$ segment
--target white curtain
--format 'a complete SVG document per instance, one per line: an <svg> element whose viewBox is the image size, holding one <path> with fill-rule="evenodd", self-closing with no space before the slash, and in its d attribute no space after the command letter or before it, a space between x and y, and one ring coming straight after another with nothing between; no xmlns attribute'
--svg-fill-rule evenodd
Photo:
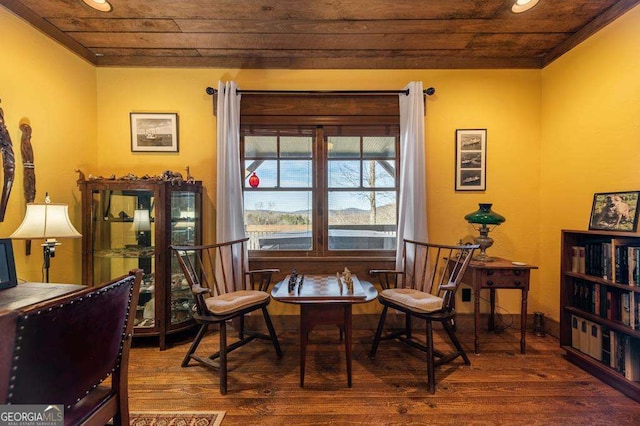
<svg viewBox="0 0 640 426"><path fill-rule="evenodd" d="M245 238L245 229L243 215L243 196L242 181L243 175L240 160L240 103L241 97L237 92L237 85L233 81L224 83L219 80L218 87L217 110L217 172L216 223L216 238L218 243ZM244 258L247 264L248 258L245 245L245 254L233 253L234 259L234 267L237 271L241 271L243 266L238 263ZM247 287L246 279L243 285ZM246 264L244 270L248 269Z"/></svg>
<svg viewBox="0 0 640 426"><path fill-rule="evenodd" d="M424 109L423 86L422 82L411 82L404 88L409 90L409 95L399 94L400 118L400 190L399 197L396 262L396 269L402 269L403 263L402 242L404 238L424 242L428 241L426 216L426 175L425 158ZM409 271L413 269L415 259L408 258L405 265ZM420 289L422 283L416 283Z"/></svg>

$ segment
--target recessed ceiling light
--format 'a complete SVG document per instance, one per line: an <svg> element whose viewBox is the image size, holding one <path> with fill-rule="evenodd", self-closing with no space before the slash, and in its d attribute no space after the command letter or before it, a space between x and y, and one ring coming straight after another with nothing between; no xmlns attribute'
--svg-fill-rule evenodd
<svg viewBox="0 0 640 426"><path fill-rule="evenodd" d="M99 11L106 12L110 12L112 9L112 5L106 0L82 0L84 3L93 8Z"/></svg>
<svg viewBox="0 0 640 426"><path fill-rule="evenodd" d="M521 13L526 11L534 7L539 1L540 0L516 0L516 1L512 7L512 12L517 13Z"/></svg>

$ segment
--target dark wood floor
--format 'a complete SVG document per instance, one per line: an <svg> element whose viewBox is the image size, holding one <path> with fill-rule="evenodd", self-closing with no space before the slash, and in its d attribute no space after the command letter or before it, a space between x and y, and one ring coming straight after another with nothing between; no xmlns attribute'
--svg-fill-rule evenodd
<svg viewBox="0 0 640 426"><path fill-rule="evenodd" d="M471 359L471 366L465 366L460 359L436 370L437 388L435 396L428 394L426 386L426 366L423 353L395 341L382 341L375 360L368 358L374 328L355 322L353 347L353 388L347 388L343 345L339 343L337 329L325 328L311 332L305 387L299 388L299 336L296 328L298 316L274 318L284 355L279 361L270 343L261 341L252 342L229 355L230 370L227 396L220 395L217 373L199 366L180 368L180 362L188 347L190 336L174 339L172 346L163 352L143 342L136 342L131 354L129 390L131 410L225 410L223 425L402 424L436 424L481 425L507 424L548 425L631 425L640 423L640 405L567 361L555 338L527 335L527 354L519 354L519 330L511 328L499 333L484 333L481 337L481 353L474 356L472 326L461 319L458 333ZM205 338L204 348L212 352L217 346L217 331ZM447 349L438 325L436 346Z"/></svg>

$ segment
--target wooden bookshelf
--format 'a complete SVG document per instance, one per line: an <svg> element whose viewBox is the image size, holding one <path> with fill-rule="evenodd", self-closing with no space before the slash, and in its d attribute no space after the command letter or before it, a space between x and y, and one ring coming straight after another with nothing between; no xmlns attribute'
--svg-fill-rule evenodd
<svg viewBox="0 0 640 426"><path fill-rule="evenodd" d="M620 232L562 230L560 306L560 346L567 351L567 359L640 403L640 234Z"/></svg>

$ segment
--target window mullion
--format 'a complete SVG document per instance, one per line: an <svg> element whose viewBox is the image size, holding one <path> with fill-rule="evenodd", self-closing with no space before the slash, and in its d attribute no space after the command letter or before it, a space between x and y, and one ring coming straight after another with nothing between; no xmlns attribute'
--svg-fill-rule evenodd
<svg viewBox="0 0 640 426"><path fill-rule="evenodd" d="M324 255L327 249L326 245L328 242L328 218L327 205L328 199L327 190L327 162L326 164L327 153L324 130L322 126L316 126L315 145L313 164L316 171L314 174L315 180L313 194L313 201L316 206L314 210L314 245L317 255Z"/></svg>

